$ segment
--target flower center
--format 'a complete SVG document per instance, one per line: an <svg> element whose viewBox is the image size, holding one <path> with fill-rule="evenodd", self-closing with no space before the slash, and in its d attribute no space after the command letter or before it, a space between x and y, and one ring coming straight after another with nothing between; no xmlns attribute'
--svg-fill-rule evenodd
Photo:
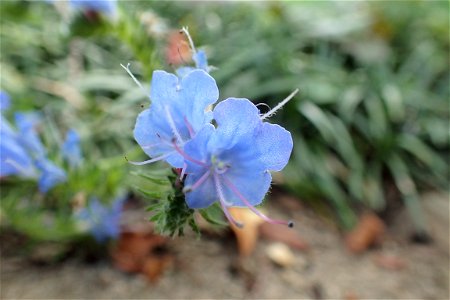
<svg viewBox="0 0 450 300"><path fill-rule="evenodd" d="M211 163L212 161L211 167L212 171L217 174L224 174L230 167L230 165L228 163L221 160L216 157L218 156L213 155L211 158Z"/></svg>

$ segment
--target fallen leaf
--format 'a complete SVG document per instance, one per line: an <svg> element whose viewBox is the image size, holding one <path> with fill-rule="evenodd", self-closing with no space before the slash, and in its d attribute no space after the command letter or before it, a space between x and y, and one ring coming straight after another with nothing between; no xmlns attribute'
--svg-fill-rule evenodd
<svg viewBox="0 0 450 300"><path fill-rule="evenodd" d="M382 220L378 216L373 213L364 213L361 217L356 227L352 231L347 234L346 239L346 245L349 250L354 253L360 253L364 251L371 246L380 241L383 235L385 230L385 226Z"/></svg>
<svg viewBox="0 0 450 300"><path fill-rule="evenodd" d="M376 265L382 268L389 270L395 271L404 269L406 267L406 263L401 257L393 255L381 254L374 256L374 261Z"/></svg>
<svg viewBox="0 0 450 300"><path fill-rule="evenodd" d="M120 270L127 272L141 272L143 263L151 253L152 249L165 244L166 242L166 238L149 232L136 232L129 231L125 232L122 232L116 245L113 249L111 255L114 262L114 266Z"/></svg>
<svg viewBox="0 0 450 300"><path fill-rule="evenodd" d="M142 267L142 272L150 282L154 283L158 280L160 276L168 267L172 265L173 261L173 256L166 254L164 255L155 255L149 256L145 258Z"/></svg>
<svg viewBox="0 0 450 300"><path fill-rule="evenodd" d="M264 222L259 216L255 215L252 211L247 208L241 208L233 207L228 209L229 210L234 219L244 224L243 228L239 228L233 224L230 224L231 228L236 236L238 247L239 252L240 256L244 257L248 256L253 252L257 242L259 234L258 228L260 224Z"/></svg>
<svg viewBox="0 0 450 300"><path fill-rule="evenodd" d="M309 246L307 242L303 240L297 232L292 228L287 227L282 225L276 225L268 223L264 223L259 227L261 235L267 239L275 241L281 242L295 249L300 250L308 250Z"/></svg>

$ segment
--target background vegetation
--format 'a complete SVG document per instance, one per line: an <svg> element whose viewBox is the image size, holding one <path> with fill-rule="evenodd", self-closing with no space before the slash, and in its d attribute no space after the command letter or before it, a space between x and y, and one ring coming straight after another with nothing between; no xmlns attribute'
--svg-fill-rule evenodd
<svg viewBox="0 0 450 300"><path fill-rule="evenodd" d="M61 2L1 1L1 89L10 93L13 107L2 115L10 120L14 111L40 110L46 119L40 131L47 148L54 149L61 142L63 134L68 128L74 128L81 134L84 162L81 168L69 176L68 184L57 188L47 195L38 194L34 184L15 178L1 178L1 219L3 224L38 240L74 239L81 233L70 217L76 199L82 198L84 203L94 196L109 204L119 195L132 190L136 180L123 156L138 159L142 156L131 135L137 114L148 104L146 97L119 65L130 62L132 70L147 88L152 71L159 68L173 69L166 58L169 33L187 25L197 45L206 50L210 64L218 68L212 72L221 92L220 100L231 96L248 98L257 103L267 103L272 107L297 87L301 93L272 119L289 129L294 137L294 154L278 184L318 209L336 216L343 228L352 228L358 212L368 209L387 215L401 202L408 208L417 233L425 233L426 223L421 212L420 193L423 189L448 189L449 125L449 26L447 2L370 2L366 3L326 2L282 2L236 3L121 1L116 16L89 16L71 10Z"/></svg>

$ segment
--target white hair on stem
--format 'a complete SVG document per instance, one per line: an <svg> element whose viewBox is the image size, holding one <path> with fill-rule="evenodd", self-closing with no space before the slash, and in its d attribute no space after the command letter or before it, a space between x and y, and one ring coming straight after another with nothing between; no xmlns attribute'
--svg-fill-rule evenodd
<svg viewBox="0 0 450 300"><path fill-rule="evenodd" d="M261 118L260 118L262 121L267 118L273 115L295 96L299 91L299 89L295 89L291 94L279 103L272 109L268 112L261 116Z"/></svg>

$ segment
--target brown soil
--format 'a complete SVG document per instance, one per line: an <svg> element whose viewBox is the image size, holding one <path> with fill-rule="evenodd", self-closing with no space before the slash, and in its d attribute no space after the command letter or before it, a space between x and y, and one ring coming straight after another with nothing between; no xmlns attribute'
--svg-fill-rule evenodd
<svg viewBox="0 0 450 300"><path fill-rule="evenodd" d="M169 245L176 258L171 267L165 271L157 283L151 284L141 275L129 275L114 269L108 261L89 264L73 259L52 266L38 266L25 262L17 256L3 255L1 263L1 299L128 299L132 298L185 299L265 298L276 299L297 299L310 298L321 299L449 299L449 266L448 195L432 195L425 197L426 209L434 242L426 245L409 242L410 226L406 214L400 213L398 218L388 229L382 245L358 255L352 254L347 250L341 234L332 226L318 218L313 212L303 209L290 213L296 223L295 230L310 244L310 250L306 252L294 251L295 260L291 267L283 268L275 266L266 256L266 249L273 241L261 240L253 255L244 261L239 261L235 242L231 233L219 235L203 235L199 241L193 234L170 240ZM273 204L269 209L271 215L281 217L286 213L279 207Z"/></svg>

